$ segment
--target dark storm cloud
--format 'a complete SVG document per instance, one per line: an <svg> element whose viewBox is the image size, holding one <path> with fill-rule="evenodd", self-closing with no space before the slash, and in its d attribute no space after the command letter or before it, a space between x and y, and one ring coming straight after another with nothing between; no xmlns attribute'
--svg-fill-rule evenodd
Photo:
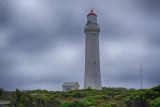
<svg viewBox="0 0 160 107"><path fill-rule="evenodd" d="M0 9L0 24L1 22L0 27L2 27L6 26L7 23L9 23L9 19L8 10L6 9ZM1 6L1 8L2 8L2 7Z"/></svg>
<svg viewBox="0 0 160 107"><path fill-rule="evenodd" d="M159 4L160 6L160 1L158 0L150 1L152 0L141 1L135 0L137 1L133 3L135 3L136 6L137 4L137 7L141 8L142 10L143 8L143 11L150 13L148 12L157 13L160 12L158 10L160 9Z"/></svg>
<svg viewBox="0 0 160 107"><path fill-rule="evenodd" d="M100 39L100 45L102 82L103 86L114 87L140 88L139 66L141 63L144 70L143 74L144 76L144 88L149 88L153 86L158 85L160 81L159 76L159 65L160 52L159 48L160 34L159 27L160 29L159 1L152 1L148 0L144 1L134 0L130 1L126 0L116 1L111 0L93 1L77 1L71 0L67 1L45 0L47 1L39 0L16 0L8 1L7 0L0 5L0 72L0 88L3 88L7 90L15 90L16 88L23 89L37 89L60 90L63 82L70 81L78 81L83 89L84 68L84 50L85 38L83 30L86 23L86 15L90 12L90 8L94 8L98 16L98 22L101 28Z"/></svg>

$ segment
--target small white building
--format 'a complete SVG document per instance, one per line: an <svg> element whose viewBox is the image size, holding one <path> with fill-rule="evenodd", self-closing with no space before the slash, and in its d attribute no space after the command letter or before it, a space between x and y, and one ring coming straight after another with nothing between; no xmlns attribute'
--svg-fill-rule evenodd
<svg viewBox="0 0 160 107"><path fill-rule="evenodd" d="M66 92L71 90L75 90L79 89L80 86L79 86L78 82L64 82L63 86L61 87L63 87L63 91Z"/></svg>
<svg viewBox="0 0 160 107"><path fill-rule="evenodd" d="M8 101L0 100L0 107L9 107L10 103L10 101Z"/></svg>

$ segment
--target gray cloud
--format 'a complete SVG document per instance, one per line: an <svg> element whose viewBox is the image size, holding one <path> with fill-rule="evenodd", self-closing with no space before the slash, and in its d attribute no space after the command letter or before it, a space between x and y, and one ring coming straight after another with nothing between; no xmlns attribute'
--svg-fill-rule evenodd
<svg viewBox="0 0 160 107"><path fill-rule="evenodd" d="M3 88L7 90L15 90L16 88L23 89L38 89L61 90L61 85L66 81L78 81L83 89L84 70L84 53L85 35L83 31L86 21L86 15L90 12L90 8L95 8L94 10L98 15L98 22L101 28L100 39L100 49L102 81L103 86L110 87L140 88L139 66L141 63L144 70L143 74L144 76L144 88L149 88L153 86L158 85L160 81L159 77L159 55L160 39L159 37L160 33L159 29L160 25L159 5L160 1L149 1L151 0L141 1L136 0L132 1L123 0L121 1L106 0L98 1L94 0L84 1L78 1L70 0L66 2L65 1L49 0L16 0L8 1L7 0L0 5L0 79L0 88Z"/></svg>

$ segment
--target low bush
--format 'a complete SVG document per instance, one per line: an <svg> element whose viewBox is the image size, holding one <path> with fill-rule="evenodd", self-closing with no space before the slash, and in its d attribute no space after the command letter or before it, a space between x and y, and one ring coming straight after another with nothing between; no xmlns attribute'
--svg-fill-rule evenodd
<svg viewBox="0 0 160 107"><path fill-rule="evenodd" d="M160 96L159 98L155 98L157 99L151 101L150 104L151 107L160 107Z"/></svg>

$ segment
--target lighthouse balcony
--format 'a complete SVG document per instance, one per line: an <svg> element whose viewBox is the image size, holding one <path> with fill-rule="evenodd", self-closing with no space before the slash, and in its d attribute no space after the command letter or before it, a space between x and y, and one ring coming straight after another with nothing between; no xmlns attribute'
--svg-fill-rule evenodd
<svg viewBox="0 0 160 107"><path fill-rule="evenodd" d="M96 23L89 23L91 24L86 24L85 28L84 29L85 34L86 33L91 32L95 32L99 33L100 32L100 28L98 24Z"/></svg>

